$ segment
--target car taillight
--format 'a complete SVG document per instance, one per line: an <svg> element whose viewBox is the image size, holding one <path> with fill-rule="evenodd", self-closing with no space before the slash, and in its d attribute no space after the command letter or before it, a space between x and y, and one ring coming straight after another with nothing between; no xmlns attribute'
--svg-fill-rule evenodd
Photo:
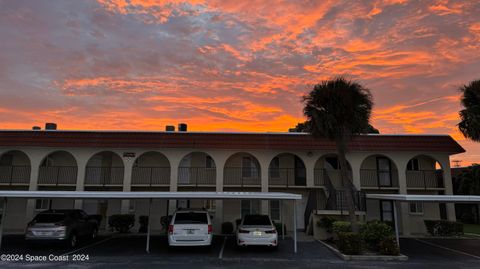
<svg viewBox="0 0 480 269"><path fill-rule="evenodd" d="M239 229L238 233L250 233L250 231L241 229Z"/></svg>
<svg viewBox="0 0 480 269"><path fill-rule="evenodd" d="M264 232L267 234L276 234L277 232L275 229L273 230L268 230Z"/></svg>
<svg viewBox="0 0 480 269"><path fill-rule="evenodd" d="M208 234L211 234L213 231L213 226L212 225L208 225Z"/></svg>
<svg viewBox="0 0 480 269"><path fill-rule="evenodd" d="M168 232L169 234L173 234L174 230L174 226L173 225L169 225L168 228Z"/></svg>

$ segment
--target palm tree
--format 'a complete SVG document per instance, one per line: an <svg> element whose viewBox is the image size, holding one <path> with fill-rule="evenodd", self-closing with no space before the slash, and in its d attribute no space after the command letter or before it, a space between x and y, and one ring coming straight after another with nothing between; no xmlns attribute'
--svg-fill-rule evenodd
<svg viewBox="0 0 480 269"><path fill-rule="evenodd" d="M460 115L461 121L458 125L460 131L465 137L477 142L480 142L480 80L476 80L471 82L467 85L462 86L459 90L461 91L463 95L461 99L461 102L464 107L464 109L460 111Z"/></svg>
<svg viewBox="0 0 480 269"><path fill-rule="evenodd" d="M371 126L369 122L373 104L372 97L370 90L355 82L348 80L343 77L339 77L331 80L324 81L314 86L312 91L303 97L304 106L304 114L307 118L308 125L313 136L317 138L327 138L335 142L340 166L342 184L346 191L346 200L353 231L357 233L358 227L355 212L354 198L353 196L355 188L352 181L351 176L347 169L346 153L348 149L348 143L351 139L353 135L367 132Z"/></svg>
<svg viewBox="0 0 480 269"><path fill-rule="evenodd" d="M457 178L457 183L458 187L457 192L458 194L467 195L480 195L480 165L478 164L473 164L473 165L461 173Z"/></svg>

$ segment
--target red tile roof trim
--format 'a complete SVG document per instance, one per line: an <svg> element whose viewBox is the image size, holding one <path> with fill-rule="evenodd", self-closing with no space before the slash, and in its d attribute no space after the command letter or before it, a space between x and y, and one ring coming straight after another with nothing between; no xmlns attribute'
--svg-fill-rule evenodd
<svg viewBox="0 0 480 269"><path fill-rule="evenodd" d="M189 132L150 132L106 131L0 131L0 146L64 147L91 147L114 148L204 148L245 150L250 149L301 150L335 150L334 142L324 139L315 139L307 134L283 133L211 133ZM453 154L466 152L452 137L445 135L359 135L354 137L350 143L350 150L355 151L412 151L441 152Z"/></svg>

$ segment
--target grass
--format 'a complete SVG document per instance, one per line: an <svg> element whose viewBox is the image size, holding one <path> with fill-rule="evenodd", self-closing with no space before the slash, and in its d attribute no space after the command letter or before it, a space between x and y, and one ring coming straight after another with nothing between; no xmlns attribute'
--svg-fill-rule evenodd
<svg viewBox="0 0 480 269"><path fill-rule="evenodd" d="M464 232L467 233L475 234L480 235L480 224L464 224Z"/></svg>

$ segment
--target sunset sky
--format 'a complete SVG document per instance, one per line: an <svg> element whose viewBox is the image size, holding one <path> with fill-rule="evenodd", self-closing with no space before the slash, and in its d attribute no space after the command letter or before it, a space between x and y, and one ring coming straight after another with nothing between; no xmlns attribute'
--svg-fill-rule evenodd
<svg viewBox="0 0 480 269"><path fill-rule="evenodd" d="M457 131L459 104L459 86L480 77L480 1L419 1L397 0L375 1L300 1L218 0L166 1L140 0L40 1L0 0L0 129L27 129L45 122L57 122L60 129L107 129L164 130L165 125L187 122L191 131L286 131L303 120L301 97L318 81L343 74L371 89L375 102L372 124L384 134L451 134L468 152L454 157L463 163L480 162L480 143L467 142Z"/></svg>

